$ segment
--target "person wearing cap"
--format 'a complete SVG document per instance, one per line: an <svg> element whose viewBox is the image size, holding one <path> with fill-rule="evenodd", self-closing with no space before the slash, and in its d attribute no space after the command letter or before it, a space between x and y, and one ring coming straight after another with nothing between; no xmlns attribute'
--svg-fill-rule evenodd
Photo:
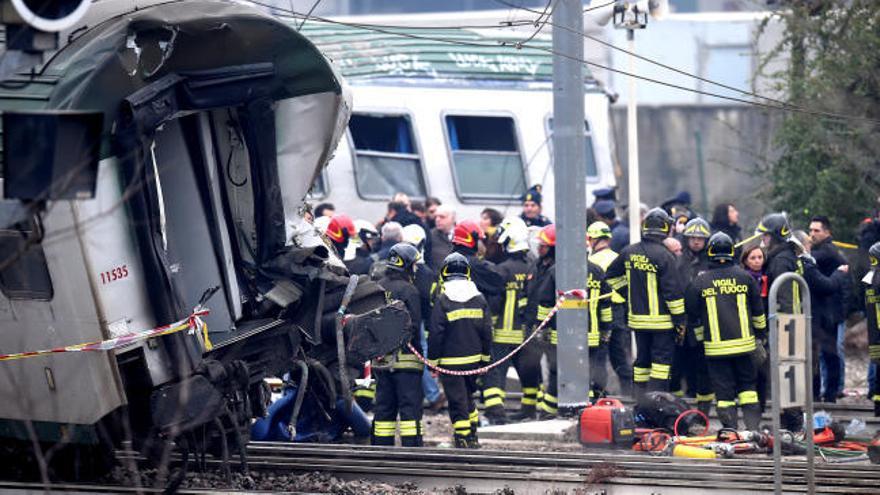
<svg viewBox="0 0 880 495"><path fill-rule="evenodd" d="M543 227L552 223L547 217L541 214L542 208L542 197L540 185L533 185L522 197L522 202L523 210L520 218L525 222L528 227Z"/></svg>
<svg viewBox="0 0 880 495"><path fill-rule="evenodd" d="M613 251L618 253L630 243L630 237L629 228L622 222L617 219L615 207L615 202L608 200L600 200L594 204L593 209L598 216L598 220L607 224L611 230L612 237L610 247Z"/></svg>
<svg viewBox="0 0 880 495"><path fill-rule="evenodd" d="M592 193L595 199L594 204L598 201L604 200L615 201L617 200L616 195L616 188L612 187L607 187L603 188L595 189Z"/></svg>
<svg viewBox="0 0 880 495"><path fill-rule="evenodd" d="M626 324L626 301L617 291L612 291L611 303L612 315L610 338L607 348L607 355L613 370L618 376L621 388L620 393L624 395L631 395L633 376L632 372L631 343L631 333ZM598 265L604 272L619 255L610 248L612 237L611 228L604 222L598 221L593 223L588 227L587 234L590 250L589 263Z"/></svg>
<svg viewBox="0 0 880 495"><path fill-rule="evenodd" d="M662 202L660 207L666 211L670 215L674 217L676 216L675 211L683 209L689 210L692 201L690 193L686 191L681 191Z"/></svg>

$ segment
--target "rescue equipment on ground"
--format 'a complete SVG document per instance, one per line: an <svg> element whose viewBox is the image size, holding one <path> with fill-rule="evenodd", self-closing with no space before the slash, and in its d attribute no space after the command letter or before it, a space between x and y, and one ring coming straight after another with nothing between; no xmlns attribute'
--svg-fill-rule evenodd
<svg viewBox="0 0 880 495"><path fill-rule="evenodd" d="M594 404L588 405L581 412L578 424L578 437L580 442L585 445L609 445L628 446L632 445L635 431L635 425L632 412L623 405L619 400L611 398L601 398Z"/></svg>

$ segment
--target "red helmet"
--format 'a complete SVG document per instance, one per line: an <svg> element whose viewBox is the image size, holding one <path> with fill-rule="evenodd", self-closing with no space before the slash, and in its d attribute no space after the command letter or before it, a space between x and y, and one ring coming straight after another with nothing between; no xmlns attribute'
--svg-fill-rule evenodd
<svg viewBox="0 0 880 495"><path fill-rule="evenodd" d="M540 244L544 246L555 247L556 241L556 229L555 224L550 224L543 227L538 233L537 238Z"/></svg>
<svg viewBox="0 0 880 495"><path fill-rule="evenodd" d="M478 240L484 237L484 234L479 224L471 220L466 220L456 224L454 229L452 243L458 245L474 249L476 249L478 244Z"/></svg>
<svg viewBox="0 0 880 495"><path fill-rule="evenodd" d="M356 234L356 228L352 219L348 216L344 214L337 214L332 216L325 232L328 237L334 242L338 244L343 244L350 238Z"/></svg>

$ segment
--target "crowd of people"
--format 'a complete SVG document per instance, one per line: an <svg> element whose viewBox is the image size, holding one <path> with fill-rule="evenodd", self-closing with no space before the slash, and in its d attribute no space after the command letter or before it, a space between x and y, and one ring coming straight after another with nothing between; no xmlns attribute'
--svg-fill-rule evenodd
<svg viewBox="0 0 880 495"><path fill-rule="evenodd" d="M744 236L734 204L718 204L710 221L693 214L688 193L681 193L653 209L641 207L641 241L631 245L629 228L619 219L614 189L600 189L587 213L588 274L586 284L590 324L583 334L589 347L591 384L584 397L596 398L611 392L640 399L655 390L694 398L698 409L708 414L713 406L724 427L738 428L740 409L745 428L756 431L768 394L768 292L774 281L789 271L803 276L809 288L812 311L813 395L823 402L834 402L842 396L845 370L842 348L847 319L865 315L871 359L880 363L880 210L859 227L859 243L844 255L834 240L828 217L813 216L807 231L795 230L784 213L765 214L752 237ZM398 432L404 446L422 445L422 408L437 410L448 404L455 447L478 448L479 400L483 406L483 423L495 424L551 418L559 414L557 392L555 305L558 297L555 279L556 227L542 212L540 186L534 186L522 198L522 214L505 218L499 211L486 207L478 220L458 219L454 210L435 198L414 202L401 193L393 198L382 221L355 220L326 203L313 208L313 224L325 235L352 274L369 276L385 288L388 298L403 301L412 319L411 339L396 352L372 361L373 386L354 391L361 408L373 410L372 441L378 445L393 445ZM801 313L804 301L798 283L788 281L778 292L779 313ZM519 407L507 412L505 402L508 367L515 367L522 391ZM793 432L803 429L801 410L789 409L783 413L783 426ZM869 396L880 416L880 381L872 364ZM607 368L617 376L620 388L609 392ZM521 345L537 329L540 337Z"/></svg>

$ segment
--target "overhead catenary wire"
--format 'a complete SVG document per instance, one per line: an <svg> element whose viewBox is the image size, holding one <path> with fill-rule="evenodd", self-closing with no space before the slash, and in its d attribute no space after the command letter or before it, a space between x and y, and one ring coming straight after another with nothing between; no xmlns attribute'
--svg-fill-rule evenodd
<svg viewBox="0 0 880 495"><path fill-rule="evenodd" d="M784 102L771 104L689 87L611 67L600 63L579 58L547 48L521 42L501 41L494 43L486 43L429 36L399 31L405 29L418 28L414 26L384 25L335 20L312 15L307 17L317 22L359 28L375 32L424 41L433 41L441 43L482 48L489 48L501 46L513 49L529 48L577 61L586 65L678 90L766 109L806 114L838 120L849 120L880 124L880 120L861 116L841 114L792 105ZM278 16L300 19L304 17L302 13L275 8L287 14ZM420 29L440 29L437 27L421 26ZM707 82L713 83L721 86L722 84L703 78ZM250 0L255 4L266 5L256 0ZM459 26L446 28L449 29L466 28ZM773 100L773 98L757 96L764 99ZM509 27L496 25L490 27ZM735 87L733 91L742 92ZM534 20L526 23L533 24Z"/></svg>

